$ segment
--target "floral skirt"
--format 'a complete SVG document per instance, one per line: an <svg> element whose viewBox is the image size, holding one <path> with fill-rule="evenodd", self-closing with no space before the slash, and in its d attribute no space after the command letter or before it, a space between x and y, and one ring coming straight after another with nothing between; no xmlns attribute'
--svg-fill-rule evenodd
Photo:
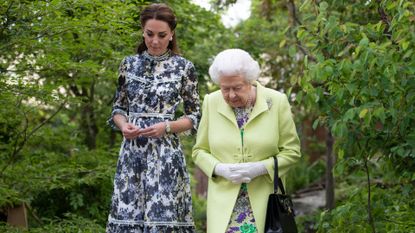
<svg viewBox="0 0 415 233"><path fill-rule="evenodd" d="M239 192L238 197L227 228L226 233L257 233L257 229L255 224L255 220L250 203L246 184L242 184Z"/></svg>
<svg viewBox="0 0 415 233"><path fill-rule="evenodd" d="M190 187L190 178L187 172L185 158L182 151L178 136L172 134L164 137L155 139L141 138L130 140L125 140L121 147L120 154L114 181L114 190L106 232L111 233L193 233L195 230L192 215L192 203Z"/></svg>

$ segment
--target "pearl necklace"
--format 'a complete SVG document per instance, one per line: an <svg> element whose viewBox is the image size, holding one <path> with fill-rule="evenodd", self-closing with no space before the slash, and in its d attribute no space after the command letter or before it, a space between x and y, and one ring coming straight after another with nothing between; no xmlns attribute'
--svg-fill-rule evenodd
<svg viewBox="0 0 415 233"><path fill-rule="evenodd" d="M247 101L245 106L243 107L235 108L235 111L241 114L244 114L249 115L251 113L254 106L252 103L252 89L251 89L249 94L248 95ZM253 87L254 89L255 92L255 87Z"/></svg>
<svg viewBox="0 0 415 233"><path fill-rule="evenodd" d="M245 107L244 108L250 111L247 112L251 112L254 104L252 104L252 89L255 94L255 87L251 87L253 88L251 89L249 94L248 95L247 103Z"/></svg>

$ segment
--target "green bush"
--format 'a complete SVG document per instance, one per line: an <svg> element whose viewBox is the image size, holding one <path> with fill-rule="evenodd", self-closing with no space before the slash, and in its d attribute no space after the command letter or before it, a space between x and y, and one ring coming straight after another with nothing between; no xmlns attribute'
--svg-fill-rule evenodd
<svg viewBox="0 0 415 233"><path fill-rule="evenodd" d="M393 165L390 161L385 161L371 160L369 164L369 169L371 172L371 211L377 232L399 233L403 232L408 233L415 232L415 200L413 196L415 189L414 179L400 175L392 169ZM335 171L337 184L336 191L337 207L330 211L326 211L322 212L318 221L318 232L322 233L343 232L373 232L368 220L368 190L366 173L362 169L358 160L345 160L337 165Z"/></svg>
<svg viewBox="0 0 415 233"><path fill-rule="evenodd" d="M0 221L0 232L17 233L51 233L96 233L105 232L105 228L102 224L98 224L94 221L90 219L81 217L76 215L67 214L64 219L56 219L48 221L47 223L40 227L31 227L29 230L25 229L17 228L6 225Z"/></svg>
<svg viewBox="0 0 415 233"><path fill-rule="evenodd" d="M286 188L288 193L292 193L299 189L304 188L308 185L320 179L324 176L325 172L325 165L324 161L320 159L310 163L307 155L303 155L299 162L289 171L288 178L286 182Z"/></svg>
<svg viewBox="0 0 415 233"><path fill-rule="evenodd" d="M67 219L68 214L81 218L94 220L95 224L105 225L107 219L113 187L112 183L117 156L112 156L119 154L110 150L97 150L93 151L89 150L82 150L74 153L70 156L64 156L60 154L50 153L38 154L31 157L26 157L17 164L7 173L3 175L3 181L0 187L0 204L4 207L24 202L28 204L31 213L29 220L29 227L43 227L45 220L54 219ZM19 182L16 182L16 177L18 177ZM51 224L59 220L54 220Z"/></svg>
<svg viewBox="0 0 415 233"><path fill-rule="evenodd" d="M207 203L206 199L195 194L194 194L192 198L193 202L193 215L195 223L196 230L198 233L202 233L206 232L206 213Z"/></svg>
<svg viewBox="0 0 415 233"><path fill-rule="evenodd" d="M372 186L372 210L374 221L379 232L398 233L408 233L415 232L415 219L412 217L415 216L415 201L413 198L414 186L408 184L406 185L398 185L386 188L387 187ZM367 190L364 186L360 188L355 188L348 198L339 203L337 208L331 211L322 212L318 225L318 232L332 233L347 232L353 233L356 232L373 232L368 223L367 206Z"/></svg>

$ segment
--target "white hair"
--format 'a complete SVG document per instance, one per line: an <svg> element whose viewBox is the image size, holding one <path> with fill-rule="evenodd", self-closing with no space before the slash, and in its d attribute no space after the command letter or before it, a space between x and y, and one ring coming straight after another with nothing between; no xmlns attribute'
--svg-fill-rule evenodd
<svg viewBox="0 0 415 233"><path fill-rule="evenodd" d="M209 69L209 74L213 82L217 84L219 83L219 78L225 76L240 75L244 77L247 82L252 82L258 79L260 72L259 64L245 51L241 49L227 49L218 53Z"/></svg>

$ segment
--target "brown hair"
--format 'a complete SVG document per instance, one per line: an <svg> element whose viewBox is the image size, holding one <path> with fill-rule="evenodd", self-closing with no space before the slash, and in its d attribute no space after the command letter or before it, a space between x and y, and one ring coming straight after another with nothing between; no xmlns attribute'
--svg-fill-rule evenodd
<svg viewBox="0 0 415 233"><path fill-rule="evenodd" d="M176 27L177 23L176 22L176 18L173 11L170 7L165 4L159 3L161 4L152 4L143 9L140 15L141 26L143 29L147 21L151 19L160 20L166 22L169 26L172 31L174 31ZM176 33L173 33L172 39L169 43L168 48L175 54L179 54L179 51L176 39ZM145 44L144 40L139 43L136 50L139 54L147 50L147 46Z"/></svg>

